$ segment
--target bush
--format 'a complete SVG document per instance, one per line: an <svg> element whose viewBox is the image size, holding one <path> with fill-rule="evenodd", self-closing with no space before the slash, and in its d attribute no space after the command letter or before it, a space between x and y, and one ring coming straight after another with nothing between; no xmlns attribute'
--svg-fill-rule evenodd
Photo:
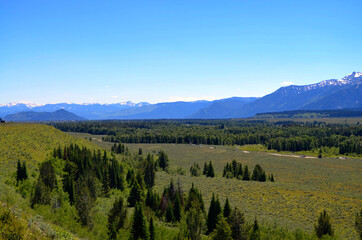
<svg viewBox="0 0 362 240"><path fill-rule="evenodd" d="M19 239L19 240L24 238L26 228L24 224L19 221L11 212L10 210L0 205L0 233L1 239L15 240Z"/></svg>

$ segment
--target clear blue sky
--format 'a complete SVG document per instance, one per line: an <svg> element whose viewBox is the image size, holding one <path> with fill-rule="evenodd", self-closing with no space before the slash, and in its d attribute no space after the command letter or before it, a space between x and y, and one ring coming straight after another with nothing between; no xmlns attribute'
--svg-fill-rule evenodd
<svg viewBox="0 0 362 240"><path fill-rule="evenodd" d="M362 71L362 1L321 1L248 1L244 0L230 1L193 0L171 1L78 1L28 1L0 1L0 104L4 103L24 101L39 103L71 102L84 103L98 102L103 103L119 102L130 100L135 102L146 101L153 103L165 101L224 98L234 96L262 96L279 88L284 81L300 85L307 84L333 78L341 78L353 71Z"/></svg>

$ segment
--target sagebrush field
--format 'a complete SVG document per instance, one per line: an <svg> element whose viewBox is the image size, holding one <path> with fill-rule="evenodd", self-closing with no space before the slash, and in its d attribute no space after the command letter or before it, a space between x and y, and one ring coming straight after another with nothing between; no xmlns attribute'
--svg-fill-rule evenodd
<svg viewBox="0 0 362 240"><path fill-rule="evenodd" d="M244 147L232 146L219 146L176 144L125 144L134 153L141 147L144 152L156 152L162 149L169 155L171 169L170 174L163 172L157 172L156 188L161 194L164 186L168 185L172 177L175 181L179 179L184 189L188 189L193 182L201 190L207 208L213 192L218 195L222 204L228 196L231 205L242 209L248 219L252 220L256 217L268 225L272 226L276 223L281 226L291 229L299 228L312 232L317 219L320 212L325 209L330 213L337 235L344 239L353 239L358 238L354 229L355 215L362 206L362 164L361 159L355 158L310 158L283 156L278 156L265 152L246 151ZM267 173L274 173L275 182L256 182L222 178L222 172L224 165L234 159L252 168L257 164L261 165ZM196 177L190 177L189 169L195 161L203 168L204 162L213 161L216 178ZM93 141L103 147L110 147L113 143L101 142L102 136L92 136ZM88 138L92 135L78 133L72 135ZM179 174L176 168L181 168L185 171L186 175Z"/></svg>

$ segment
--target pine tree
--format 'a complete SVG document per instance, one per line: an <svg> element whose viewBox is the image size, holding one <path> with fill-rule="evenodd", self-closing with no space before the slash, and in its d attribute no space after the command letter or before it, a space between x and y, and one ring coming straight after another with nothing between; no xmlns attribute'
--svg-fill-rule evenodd
<svg viewBox="0 0 362 240"><path fill-rule="evenodd" d="M210 234L216 227L217 217L221 212L221 207L218 198L216 200L213 192L213 195L211 201L207 218L207 225L208 231L207 229L207 234Z"/></svg>
<svg viewBox="0 0 362 240"><path fill-rule="evenodd" d="M250 179L250 173L248 169L248 166L246 165L245 164L243 176L242 180L249 181Z"/></svg>
<svg viewBox="0 0 362 240"><path fill-rule="evenodd" d="M147 229L146 224L143 213L142 208L142 207L138 202L135 206L135 211L133 216L133 220L130 233L131 233L131 235L130 239L134 240L143 239L147 239L148 237Z"/></svg>
<svg viewBox="0 0 362 240"><path fill-rule="evenodd" d="M28 179L28 176L26 164L24 161L22 164L22 180L24 180Z"/></svg>
<svg viewBox="0 0 362 240"><path fill-rule="evenodd" d="M45 161L47 162L43 162L40 166L39 173L40 171L39 176L37 182L34 183L34 189L31 200L31 205L33 208L34 204L43 204L45 205L50 204L51 196L51 194L53 190L56 186L56 179L55 170L51 162L49 161ZM19 171L22 172L22 170ZM21 164L20 167L21 169Z"/></svg>
<svg viewBox="0 0 362 240"><path fill-rule="evenodd" d="M220 214L218 217L216 228L213 233L212 235L212 239L215 240L232 240L231 234L232 234L230 227L228 223L224 217Z"/></svg>
<svg viewBox="0 0 362 240"><path fill-rule="evenodd" d="M205 218L203 212L200 207L200 203L197 201L195 201L191 203L191 207L189 209L182 217L180 227L180 231L185 238L193 240L200 240L201 238L201 234L203 231L205 227Z"/></svg>
<svg viewBox="0 0 362 240"><path fill-rule="evenodd" d="M153 219L151 216L149 226L150 240L155 240L155 229L153 221Z"/></svg>
<svg viewBox="0 0 362 240"><path fill-rule="evenodd" d="M261 181L262 179L263 170L261 166L258 163L254 168L253 173L251 179L254 181Z"/></svg>
<svg viewBox="0 0 362 240"><path fill-rule="evenodd" d="M171 202L169 202L166 209L166 215L165 215L167 223L168 222L174 222L175 220L173 208Z"/></svg>
<svg viewBox="0 0 362 240"><path fill-rule="evenodd" d="M318 238L320 238L324 235L328 235L333 236L334 234L332 226L330 222L330 218L326 211L324 210L320 215L319 220L318 218L318 223L315 227L316 234Z"/></svg>
<svg viewBox="0 0 362 240"><path fill-rule="evenodd" d="M207 177L209 177L213 178L215 176L214 171L214 170L211 160L208 166L207 175Z"/></svg>
<svg viewBox="0 0 362 240"><path fill-rule="evenodd" d="M93 186L95 180L90 177L86 177L88 178L79 178L76 184L75 189L76 187L75 205L78 215L83 226L87 226L91 228L93 227L92 212L96 198L96 194Z"/></svg>
<svg viewBox="0 0 362 240"><path fill-rule="evenodd" d="M181 217L181 202L179 194L177 194L174 202L174 207L173 212L174 210L174 216L176 221L180 221Z"/></svg>
<svg viewBox="0 0 362 240"><path fill-rule="evenodd" d="M126 221L127 215L127 209L125 205L124 200L122 197L119 198L114 201L113 206L108 214L107 224L108 232L109 239L116 239L119 228L120 229L124 226Z"/></svg>
<svg viewBox="0 0 362 240"><path fill-rule="evenodd" d="M105 170L104 175L103 173L102 184L102 192L104 197L109 197L110 185L108 170Z"/></svg>
<svg viewBox="0 0 362 240"><path fill-rule="evenodd" d="M205 161L203 171L203 175L206 175L208 170L208 166L206 162Z"/></svg>
<svg viewBox="0 0 362 240"><path fill-rule="evenodd" d="M142 155L143 153L142 148L139 148L138 155Z"/></svg>
<svg viewBox="0 0 362 240"><path fill-rule="evenodd" d="M161 150L159 153L158 165L164 170L167 170L165 169L169 166L169 162L167 154L163 151Z"/></svg>
<svg viewBox="0 0 362 240"><path fill-rule="evenodd" d="M152 188L154 186L155 182L155 167L154 163L153 158L149 152L146 159L145 167L145 171L144 178L145 183L148 188Z"/></svg>
<svg viewBox="0 0 362 240"><path fill-rule="evenodd" d="M135 179L132 186L129 197L128 198L128 202L130 207L134 207L136 204L137 203L141 201L142 194L142 190L139 184L137 179Z"/></svg>
<svg viewBox="0 0 362 240"><path fill-rule="evenodd" d="M251 237L250 235L250 240L260 240L260 232L258 223L256 218L255 217L254 223L252 228Z"/></svg>
<svg viewBox="0 0 362 240"><path fill-rule="evenodd" d="M223 210L223 216L227 219L228 219L231 213L231 209L228 198L226 198L225 204Z"/></svg>
<svg viewBox="0 0 362 240"><path fill-rule="evenodd" d="M231 213L229 218L229 222L232 233L232 238L235 240L247 240L248 238L248 233L245 228L245 220L244 216L240 211L240 210L235 207L235 208Z"/></svg>
<svg viewBox="0 0 362 240"><path fill-rule="evenodd" d="M22 169L20 160L18 160L17 165L17 172L16 176L17 184L20 180L21 182L22 176Z"/></svg>

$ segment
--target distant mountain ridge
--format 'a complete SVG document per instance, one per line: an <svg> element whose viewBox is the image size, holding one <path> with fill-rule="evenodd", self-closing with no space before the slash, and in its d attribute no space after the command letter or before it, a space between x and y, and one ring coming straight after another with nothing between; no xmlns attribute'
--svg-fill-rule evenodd
<svg viewBox="0 0 362 240"><path fill-rule="evenodd" d="M129 102L110 104L72 104L66 103L39 105L25 103L0 105L0 117L15 113L27 111L42 112L52 112L60 109L64 109L81 117L92 120L109 119L184 119L188 118L209 119L236 118L252 117L258 113L287 111L300 110L321 110L344 109L355 109L362 108L362 73L358 72L354 72L340 79L332 79L323 81L313 84L299 86L295 85L280 88L273 92L261 98L251 97L234 97L212 101L176 102L171 102L152 104L142 102L138 103Z"/></svg>
<svg viewBox="0 0 362 240"><path fill-rule="evenodd" d="M5 120L8 121L28 122L39 121L80 121L85 120L87 119L78 116L63 109L61 109L54 112L32 112L34 111L21 112L5 116Z"/></svg>

